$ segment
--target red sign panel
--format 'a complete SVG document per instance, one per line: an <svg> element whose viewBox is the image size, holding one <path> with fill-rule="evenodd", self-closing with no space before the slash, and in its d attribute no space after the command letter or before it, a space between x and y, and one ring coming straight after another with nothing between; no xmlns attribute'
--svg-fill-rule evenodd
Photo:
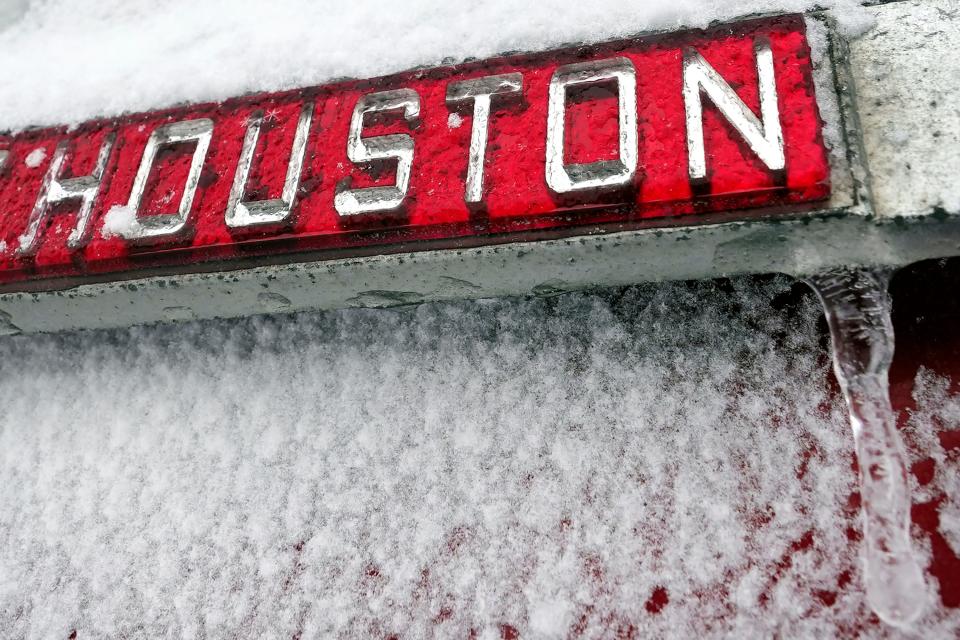
<svg viewBox="0 0 960 640"><path fill-rule="evenodd" d="M731 210L787 208L829 197L829 171L811 75L812 65L801 16L746 22L713 30L656 36L531 55L519 55L281 93L259 95L89 123L78 127L31 130L0 141L0 207L0 281L9 289L40 288L55 282L117 279L145 272L181 272L301 259L394 252L601 232L661 224L683 224L712 219L708 214Z"/></svg>

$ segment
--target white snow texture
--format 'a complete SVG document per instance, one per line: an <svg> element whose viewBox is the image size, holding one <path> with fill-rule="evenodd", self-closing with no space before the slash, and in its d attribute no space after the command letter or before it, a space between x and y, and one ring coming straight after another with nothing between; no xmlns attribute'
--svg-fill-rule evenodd
<svg viewBox="0 0 960 640"><path fill-rule="evenodd" d="M845 408L826 383L829 362L816 323L821 313L811 294L792 304L786 279L661 286L544 299L425 305L407 310L363 310L3 340L0 350L0 629L11 638L122 637L468 637L510 637L508 626L526 637L609 637L632 630L639 637L830 637L871 618L861 592L858 553L845 532L859 528L858 509L848 503L856 483ZM933 610L920 625L933 638L960 630L957 614ZM926 452L937 448L931 420L918 420ZM960 473L959 463L942 455L941 484ZM951 408L932 379L929 404ZM919 537L915 542L926 564L930 553ZM957 428L957 411L938 422ZM894 634L874 622L870 635Z"/></svg>
<svg viewBox="0 0 960 640"><path fill-rule="evenodd" d="M606 0L600 3L565 0L512 1L416 0L404 2L281 0L33 0L2 0L10 5L0 10L0 130L52 124L74 124L89 118L150 109L185 102L217 100L249 92L309 86L340 77L370 77L413 67L519 50L539 50L568 43L613 38L654 30L694 27L747 14L802 10L814 5L833 8L845 29L855 32L863 29L867 18L855 0Z"/></svg>
<svg viewBox="0 0 960 640"><path fill-rule="evenodd" d="M436 304L391 311L360 310L1 340L0 348L0 637L13 638L343 638L516 637L829 637L861 631L874 638L897 634L871 620L861 591L859 561L847 533L859 527L846 411L826 382L829 365L813 295L790 296L790 282L776 279L656 286L543 299ZM803 9L811 0L540 2L236 2L181 0L50 0L0 5L0 129L60 123L256 91L314 84L339 76L369 76L442 61L690 25L761 11ZM943 534L956 547L960 539L959 462L943 453L931 424L960 425L960 401L933 374L924 377L914 435L938 461L937 476L925 491L946 491ZM960 615L935 608L918 625L927 637L956 637ZM850 32L863 28L862 15L851 0L828 0ZM917 537L916 546L928 562L930 549Z"/></svg>

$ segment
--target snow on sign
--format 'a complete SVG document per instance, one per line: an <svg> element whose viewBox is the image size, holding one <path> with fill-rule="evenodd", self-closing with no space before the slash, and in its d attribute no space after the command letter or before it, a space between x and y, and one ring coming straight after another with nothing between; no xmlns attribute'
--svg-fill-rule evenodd
<svg viewBox="0 0 960 640"><path fill-rule="evenodd" d="M7 291L29 291L85 282L120 280L147 273L188 273L319 258L364 255L596 233L661 224L693 224L727 211L743 219L773 210L793 210L830 197L830 173L813 86L811 58L802 16L750 21L712 30L662 35L408 72L393 76L196 105L61 128L27 131L3 140L0 281Z"/></svg>

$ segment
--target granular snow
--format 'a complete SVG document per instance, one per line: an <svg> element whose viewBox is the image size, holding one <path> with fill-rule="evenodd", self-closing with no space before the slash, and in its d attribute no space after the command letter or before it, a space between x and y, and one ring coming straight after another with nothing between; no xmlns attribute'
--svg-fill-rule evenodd
<svg viewBox="0 0 960 640"><path fill-rule="evenodd" d="M46 157L46 151L42 148L36 148L27 155L24 160L25 165L31 168L39 167Z"/></svg>
<svg viewBox="0 0 960 640"><path fill-rule="evenodd" d="M814 297L780 279L664 285L540 299L424 305L402 310L359 310L42 337L21 337L0 341L0 627L6 637L65 638L76 628L79 637L469 637L603 637L633 633L638 637L832 637L861 627L877 638L896 634L872 619L861 592L858 554L847 533L859 529L849 425L840 397L827 386L829 363ZM943 637L960 631L960 614L943 608L930 611L917 628ZM922 407L960 416L944 386L931 378ZM912 428L929 444L934 422L919 417ZM946 461L939 483L948 484L957 464ZM916 542L926 564L930 549Z"/></svg>
<svg viewBox="0 0 960 640"><path fill-rule="evenodd" d="M104 216L101 232L103 238L118 237L130 234L137 231L140 226L134 209L123 205L114 205Z"/></svg>

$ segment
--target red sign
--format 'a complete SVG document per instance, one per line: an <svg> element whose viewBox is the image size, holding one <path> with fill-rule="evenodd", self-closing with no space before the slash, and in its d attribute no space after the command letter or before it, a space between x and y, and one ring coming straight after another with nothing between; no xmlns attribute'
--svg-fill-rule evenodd
<svg viewBox="0 0 960 640"><path fill-rule="evenodd" d="M687 33L654 36L538 54L512 56L274 94L264 94L60 128L27 131L0 142L3 173L0 177L0 280L9 289L41 288L74 281L120 279L145 272L185 272L311 259L451 247L707 221L718 211L787 209L829 197L829 171L811 75L812 67L802 17L791 16Z"/></svg>

